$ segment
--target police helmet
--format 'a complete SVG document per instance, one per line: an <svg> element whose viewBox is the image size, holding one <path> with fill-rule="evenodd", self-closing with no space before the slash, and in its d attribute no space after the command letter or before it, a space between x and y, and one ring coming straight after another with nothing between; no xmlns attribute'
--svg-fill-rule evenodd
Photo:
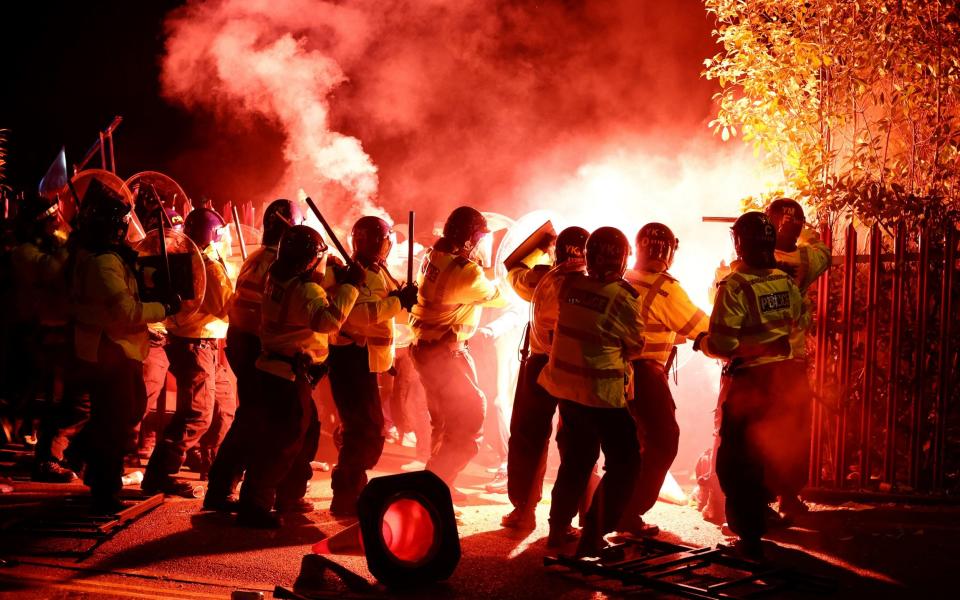
<svg viewBox="0 0 960 600"><path fill-rule="evenodd" d="M765 211L768 218L775 228L777 235L777 248L786 251L791 251L796 248L797 241L805 223L805 217L803 209L799 203L792 199L783 197L776 199L768 205Z"/></svg>
<svg viewBox="0 0 960 600"><path fill-rule="evenodd" d="M122 243L126 237L130 219L131 207L122 196L102 183L98 179L92 178L81 202L81 206L78 218L78 231L87 245L116 245Z"/></svg>
<svg viewBox="0 0 960 600"><path fill-rule="evenodd" d="M587 273L591 276L602 279L615 278L621 278L625 270L630 248L626 236L619 230L613 227L601 227L590 235L585 245Z"/></svg>
<svg viewBox="0 0 960 600"><path fill-rule="evenodd" d="M771 268L775 265L774 256L774 251L776 244L776 229L764 213L754 211L743 214L739 217L731 228L734 243L737 256L751 267L760 268Z"/></svg>
<svg viewBox="0 0 960 600"><path fill-rule="evenodd" d="M590 235L588 231L580 227L573 226L563 229L557 237L555 245L556 249L556 262L559 264L571 259L584 261L585 246Z"/></svg>
<svg viewBox="0 0 960 600"><path fill-rule="evenodd" d="M298 206L289 199L276 199L268 205L263 214L262 226L263 232L262 240L264 245L273 246L278 244L285 231L293 225L299 224L303 219Z"/></svg>
<svg viewBox="0 0 960 600"><path fill-rule="evenodd" d="M184 233L202 250L212 243L220 241L226 222L221 215L211 208L196 208L187 215L184 224Z"/></svg>
<svg viewBox="0 0 960 600"><path fill-rule="evenodd" d="M640 229L636 237L637 263L638 267L656 271L665 271L671 267L679 242L671 229L662 223L653 222L645 225Z"/></svg>
<svg viewBox="0 0 960 600"><path fill-rule="evenodd" d="M283 279L293 277L312 272L321 262L328 248L319 233L307 225L295 225L290 227L284 232L279 244L276 260L271 268L271 274Z"/></svg>
<svg viewBox="0 0 960 600"><path fill-rule="evenodd" d="M370 264L379 264L385 261L393 245L391 236L393 232L391 226L384 220L375 216L363 216L353 226L351 234L355 256L362 262Z"/></svg>
<svg viewBox="0 0 960 600"><path fill-rule="evenodd" d="M57 220L59 213L59 204L56 200L51 201L37 193L29 193L18 203L16 217L14 221L16 235L19 240L24 241L34 237L43 235L44 230L53 222Z"/></svg>
<svg viewBox="0 0 960 600"><path fill-rule="evenodd" d="M454 244L469 251L473 249L486 234L490 233L486 218L477 210L468 206L462 206L455 209L446 220L443 230L443 237L449 240Z"/></svg>

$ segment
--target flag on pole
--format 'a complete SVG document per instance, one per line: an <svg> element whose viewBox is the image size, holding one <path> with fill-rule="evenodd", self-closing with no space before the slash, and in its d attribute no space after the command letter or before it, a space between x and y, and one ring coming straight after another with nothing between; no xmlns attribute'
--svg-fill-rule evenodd
<svg viewBox="0 0 960 600"><path fill-rule="evenodd" d="M69 178L65 153L65 148L61 146L61 149L43 177L39 185L39 194L51 200L58 199L61 193L63 193L69 182Z"/></svg>

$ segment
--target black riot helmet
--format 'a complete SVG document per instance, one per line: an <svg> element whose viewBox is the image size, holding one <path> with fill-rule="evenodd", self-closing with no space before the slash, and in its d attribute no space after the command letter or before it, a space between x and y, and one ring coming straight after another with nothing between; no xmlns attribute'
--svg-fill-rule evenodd
<svg viewBox="0 0 960 600"><path fill-rule="evenodd" d="M83 244L90 249L120 245L126 237L131 217L131 207L120 194L112 190L94 177L88 187L81 202L81 206L78 218L78 234Z"/></svg>
<svg viewBox="0 0 960 600"><path fill-rule="evenodd" d="M184 233L202 250L212 243L220 241L226 222L220 214L211 208L196 208L188 214L184 222Z"/></svg>
<svg viewBox="0 0 960 600"><path fill-rule="evenodd" d="M37 193L28 193L23 199L18 202L16 218L14 222L16 239L21 242L31 241L40 238L45 238L52 234L51 228L55 227L59 221L59 203L55 200L51 201Z"/></svg>
<svg viewBox="0 0 960 600"><path fill-rule="evenodd" d="M663 272L669 269L672 265L679 242L670 228L661 223L652 222L645 225L639 230L636 239L637 261L637 268L653 272Z"/></svg>
<svg viewBox="0 0 960 600"><path fill-rule="evenodd" d="M622 278L625 271L630 248L626 236L619 230L613 227L601 227L592 233L587 240L585 249L587 272L589 276L603 280Z"/></svg>
<svg viewBox="0 0 960 600"><path fill-rule="evenodd" d="M468 206L462 206L455 209L449 216L444 224L443 236L454 245L464 250L468 254L472 252L483 237L490 232L486 218L477 210Z"/></svg>
<svg viewBox="0 0 960 600"><path fill-rule="evenodd" d="M279 243L277 257L270 269L270 275L280 280L286 280L294 277L311 273L322 263L328 248L318 232L306 225L294 225L285 231Z"/></svg>
<svg viewBox="0 0 960 600"><path fill-rule="evenodd" d="M380 264L385 261L393 245L392 235L393 231L391 227L385 220L375 216L363 216L353 226L351 234L355 258L364 265Z"/></svg>
<svg viewBox="0 0 960 600"><path fill-rule="evenodd" d="M590 234L586 229L579 227L574 226L568 227L561 231L557 238L555 243L556 263L560 264L569 260L578 260L583 261L585 254L585 247Z"/></svg>
<svg viewBox="0 0 960 600"><path fill-rule="evenodd" d="M263 214L262 227L263 232L262 243L266 246L276 246L280 241L285 231L294 225L301 224L302 216L298 206L289 199L276 199L268 205Z"/></svg>
<svg viewBox="0 0 960 600"><path fill-rule="evenodd" d="M753 211L744 214L739 217L731 228L735 248L738 258L745 262L748 266L756 268L771 268L775 266L774 252L776 244L776 231L773 225L764 213Z"/></svg>
<svg viewBox="0 0 960 600"><path fill-rule="evenodd" d="M795 250L798 239L805 223L805 217L803 209L799 203L792 199L783 197L776 199L767 206L765 213L776 230L777 243L776 249L789 252Z"/></svg>

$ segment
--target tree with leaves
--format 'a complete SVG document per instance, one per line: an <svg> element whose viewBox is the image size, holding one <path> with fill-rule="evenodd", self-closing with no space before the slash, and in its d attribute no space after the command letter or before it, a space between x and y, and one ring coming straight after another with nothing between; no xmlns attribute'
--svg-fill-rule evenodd
<svg viewBox="0 0 960 600"><path fill-rule="evenodd" d="M759 155L782 171L784 190L805 200L823 215L849 213L863 221L877 221L885 225L902 219L955 208L960 200L960 7L956 2L940 0L705 0L706 11L716 19L714 34L722 48L718 54L705 60L704 76L718 81L721 90L715 96L719 112L710 126L726 140L739 136L752 144Z"/></svg>

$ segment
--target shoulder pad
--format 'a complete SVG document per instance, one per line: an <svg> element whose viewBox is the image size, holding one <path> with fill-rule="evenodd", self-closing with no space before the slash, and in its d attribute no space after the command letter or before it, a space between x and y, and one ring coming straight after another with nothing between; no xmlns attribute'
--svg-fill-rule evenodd
<svg viewBox="0 0 960 600"><path fill-rule="evenodd" d="M628 282L622 279L617 282L620 287L629 292L630 295L634 298L639 297L639 291Z"/></svg>
<svg viewBox="0 0 960 600"><path fill-rule="evenodd" d="M458 255L454 255L453 258L454 263L461 268L466 268L471 262L470 260L462 256Z"/></svg>

